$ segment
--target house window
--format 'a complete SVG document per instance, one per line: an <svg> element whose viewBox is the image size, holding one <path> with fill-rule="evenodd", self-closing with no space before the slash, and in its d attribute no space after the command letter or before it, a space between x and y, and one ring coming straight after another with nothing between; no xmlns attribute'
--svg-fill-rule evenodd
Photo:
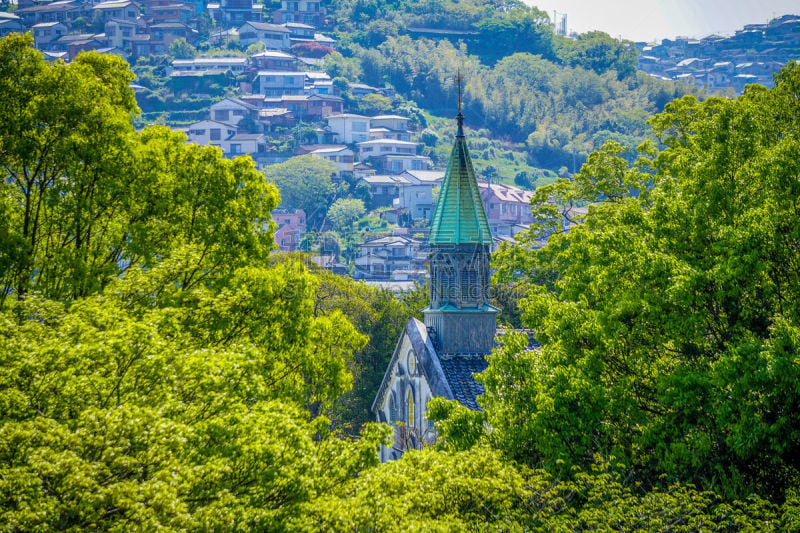
<svg viewBox="0 0 800 533"><path fill-rule="evenodd" d="M214 115L215 120L228 120L229 114L228 110L215 110Z"/></svg>
<svg viewBox="0 0 800 533"><path fill-rule="evenodd" d="M221 138L221 130L218 128L213 128L211 129L210 130L210 140L220 140Z"/></svg>
<svg viewBox="0 0 800 533"><path fill-rule="evenodd" d="M367 127L366 122L353 122L352 126L352 130L355 132L365 132L367 131Z"/></svg>
<svg viewBox="0 0 800 533"><path fill-rule="evenodd" d="M231 153L233 154L237 154L242 153L241 150L241 145L239 144L231 144L230 149Z"/></svg>

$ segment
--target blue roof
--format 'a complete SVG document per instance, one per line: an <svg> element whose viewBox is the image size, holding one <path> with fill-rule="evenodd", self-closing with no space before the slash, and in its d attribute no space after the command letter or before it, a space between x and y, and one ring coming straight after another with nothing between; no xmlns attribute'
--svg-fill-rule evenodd
<svg viewBox="0 0 800 533"><path fill-rule="evenodd" d="M440 357L440 362L447 381L453 393L454 399L471 410L481 410L476 398L484 393L484 387L474 379L474 374L482 372L488 367L488 363L483 356L454 356L450 357Z"/></svg>

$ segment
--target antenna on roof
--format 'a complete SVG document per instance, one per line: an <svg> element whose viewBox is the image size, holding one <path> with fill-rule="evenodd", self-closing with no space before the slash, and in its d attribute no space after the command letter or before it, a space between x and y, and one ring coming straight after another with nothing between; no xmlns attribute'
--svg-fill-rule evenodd
<svg viewBox="0 0 800 533"><path fill-rule="evenodd" d="M457 135L463 137L464 135L463 130L463 126L464 118L462 112L462 96L461 87L462 81L460 69L457 72L458 99L458 107L457 122L458 126Z"/></svg>

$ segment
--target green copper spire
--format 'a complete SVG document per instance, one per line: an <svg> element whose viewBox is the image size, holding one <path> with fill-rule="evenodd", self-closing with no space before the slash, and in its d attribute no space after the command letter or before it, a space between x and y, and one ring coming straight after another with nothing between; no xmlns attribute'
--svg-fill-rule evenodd
<svg viewBox="0 0 800 533"><path fill-rule="evenodd" d="M457 118L458 130L444 179L442 184L433 218L428 244L434 245L483 244L490 245L492 241L491 233L463 131L463 116L461 110L461 86L459 73L459 106Z"/></svg>

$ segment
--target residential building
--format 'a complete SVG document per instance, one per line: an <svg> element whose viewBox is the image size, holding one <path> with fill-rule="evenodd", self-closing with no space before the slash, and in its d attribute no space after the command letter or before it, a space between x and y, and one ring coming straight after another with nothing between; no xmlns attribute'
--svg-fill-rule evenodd
<svg viewBox="0 0 800 533"><path fill-rule="evenodd" d="M393 201L392 206L397 209L404 209L412 220L422 219L431 220L435 204L433 200L433 190L438 184L432 181L418 179L413 173L405 172L395 177L397 181L397 196Z"/></svg>
<svg viewBox="0 0 800 533"><path fill-rule="evenodd" d="M263 105L267 108L283 107L292 111L297 120L316 120L327 117L334 114L341 114L343 106L343 100L339 97L324 95L286 95L278 98L272 97L266 97Z"/></svg>
<svg viewBox="0 0 800 533"><path fill-rule="evenodd" d="M231 158L246 155L250 155L254 160L258 161L259 157L266 154L267 148L267 137L263 134L237 133L228 138L224 139L217 145L222 148L224 156Z"/></svg>
<svg viewBox="0 0 800 533"><path fill-rule="evenodd" d="M59 39L68 32L68 28L64 23L58 22L43 22L34 25L31 29L33 34L35 47L39 49L46 49L49 44Z"/></svg>
<svg viewBox="0 0 800 533"><path fill-rule="evenodd" d="M244 73L248 65L249 59L246 57L197 57L192 59L177 59L172 61L172 69L179 71L202 71L213 70L230 71L236 74Z"/></svg>
<svg viewBox="0 0 800 533"><path fill-rule="evenodd" d="M148 23L155 24L165 22L177 22L187 24L191 22L196 15L196 5L191 3L172 0L146 0L144 4L145 15L148 19Z"/></svg>
<svg viewBox="0 0 800 533"><path fill-rule="evenodd" d="M251 64L260 71L296 71L298 62L296 57L288 53L276 50L266 50L250 56Z"/></svg>
<svg viewBox="0 0 800 533"><path fill-rule="evenodd" d="M199 35L198 31L183 23L177 22L160 22L162 23L152 24L149 28L151 45L154 50L159 50L168 51L172 42L178 39L184 39L189 43L194 43L197 39Z"/></svg>
<svg viewBox="0 0 800 533"><path fill-rule="evenodd" d="M409 131L411 122L409 118L397 115L379 115L371 118L371 127L375 128L382 127L392 131L399 131L404 132Z"/></svg>
<svg viewBox="0 0 800 533"><path fill-rule="evenodd" d="M222 0L218 3L215 2L207 4L207 11L212 19L216 21L218 25L227 26L237 26L248 21L263 22L263 5L258 3L254 3L253 0Z"/></svg>
<svg viewBox="0 0 800 533"><path fill-rule="evenodd" d="M290 38L293 44L297 42L304 42L313 41L316 30L315 26L294 22L287 22L282 24L282 25L290 31Z"/></svg>
<svg viewBox="0 0 800 533"><path fill-rule="evenodd" d="M407 236L399 235L393 235L370 240L360 245L359 250L359 257L354 260L356 271L353 276L359 279L381 279L386 280L391 279L393 273L399 270L418 270L423 268L426 260L426 255L422 248L422 242Z"/></svg>
<svg viewBox="0 0 800 533"><path fill-rule="evenodd" d="M398 174L406 171L429 170L432 168L432 162L427 156L412 155L386 154L388 155L381 155L373 156L370 161L378 171L394 173Z"/></svg>
<svg viewBox="0 0 800 533"><path fill-rule="evenodd" d="M385 139L403 141L409 142L411 139L411 133L407 131L395 131L382 126L380 127L372 127L369 131L369 136L371 140Z"/></svg>
<svg viewBox="0 0 800 533"><path fill-rule="evenodd" d="M205 145L222 146L223 141L232 138L237 132L236 128L233 124L219 122L211 120L205 120L190 125L186 130L189 142Z"/></svg>
<svg viewBox="0 0 800 533"><path fill-rule="evenodd" d="M289 38L291 32L283 26L279 25L253 21L247 22L238 29L239 35L239 43L243 46L248 46L252 44L260 42L264 44L267 49L276 50L288 50L291 45Z"/></svg>
<svg viewBox="0 0 800 533"><path fill-rule="evenodd" d="M371 203L370 208L373 209L386 206L392 206L394 201L398 196L398 188L397 177L392 175L383 175L373 174L371 175L364 175L360 177L360 181L368 186L371 197Z"/></svg>
<svg viewBox="0 0 800 533"><path fill-rule="evenodd" d="M250 118L256 121L259 116L257 107L251 104L234 97L227 97L211 105L209 111L212 120L228 124L237 125L245 118Z"/></svg>
<svg viewBox="0 0 800 533"><path fill-rule="evenodd" d="M273 71L266 70L262 71L258 71L254 80L254 86L258 89L259 93L269 97L278 97L286 95L302 95L305 85L306 76L304 72L299 72L276 70Z"/></svg>
<svg viewBox="0 0 800 533"><path fill-rule="evenodd" d="M99 16L105 22L112 20L126 20L135 21L140 15L140 7L138 3L132 0L113 0L99 3L94 5L92 9L95 17Z"/></svg>
<svg viewBox="0 0 800 533"><path fill-rule="evenodd" d="M61 0L47 4L39 5L34 5L16 10L15 13L27 27L31 27L36 24L44 22L60 22L69 24L76 19L86 15L86 8L82 5L73 0Z"/></svg>
<svg viewBox="0 0 800 533"><path fill-rule="evenodd" d="M527 229L533 223L533 219L530 202L534 195L532 191L523 190L516 187L500 184L489 184L480 180L479 184L482 201L486 209L487 216L493 236L513 236L520 231Z"/></svg>
<svg viewBox="0 0 800 533"><path fill-rule="evenodd" d="M290 252L299 250L300 243L305 235L307 230L306 221L306 215L304 211L299 209L295 210L277 209L272 212L272 219L278 226L274 235L274 239L280 251L285 252Z"/></svg>
<svg viewBox="0 0 800 533"><path fill-rule="evenodd" d="M134 41L134 37L137 33L138 22L134 20L119 20L113 19L105 22L105 34L108 45L124 50L132 51L132 45Z"/></svg>
<svg viewBox="0 0 800 533"><path fill-rule="evenodd" d="M370 130L370 118L361 115L353 114L340 114L328 116L327 121L329 129L334 133L338 142L346 144L350 144L364 142L369 140Z"/></svg>
<svg viewBox="0 0 800 533"><path fill-rule="evenodd" d="M357 143L359 153L362 158L366 158L389 154L407 154L411 155L416 154L418 144L413 142L382 138Z"/></svg>
<svg viewBox="0 0 800 533"><path fill-rule="evenodd" d="M325 10L322 4L321 0L282 0L280 9L273 12L272 18L276 24L280 24L290 22L300 23L317 27L323 26L325 22Z"/></svg>
<svg viewBox="0 0 800 533"><path fill-rule="evenodd" d="M23 33L25 30L25 26L23 23L21 18L16 14L4 12L0 12L0 37L6 36L12 33Z"/></svg>
<svg viewBox="0 0 800 533"><path fill-rule="evenodd" d="M354 152L345 146L329 146L323 145L312 150L307 153L327 160L333 162L337 169L337 174L340 179L354 175L353 174L354 156Z"/></svg>

